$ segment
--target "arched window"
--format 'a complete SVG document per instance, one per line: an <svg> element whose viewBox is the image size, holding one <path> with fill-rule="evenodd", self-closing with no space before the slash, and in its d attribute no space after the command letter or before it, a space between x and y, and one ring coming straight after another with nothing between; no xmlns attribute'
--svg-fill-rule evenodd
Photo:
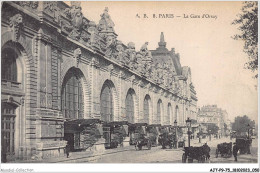
<svg viewBox="0 0 260 173"><path fill-rule="evenodd" d="M126 97L126 104L125 102L126 106L126 113L127 121L130 123L134 123L134 104L133 95L133 91L131 90L129 90Z"/></svg>
<svg viewBox="0 0 260 173"><path fill-rule="evenodd" d="M79 119L83 118L83 95L82 86L79 77L77 77L76 71L72 69L70 70L69 70L64 79L64 83L62 87L62 111L65 118L75 119Z"/></svg>
<svg viewBox="0 0 260 173"><path fill-rule="evenodd" d="M167 116L165 120L165 122L166 124L170 124L170 120L172 116L172 112L171 108L172 110L171 105L172 104L168 103L167 112ZM173 119L173 121L174 121L174 120Z"/></svg>
<svg viewBox="0 0 260 173"><path fill-rule="evenodd" d="M17 68L16 59L18 56L14 50L10 48L5 48L2 52L2 61L1 65L2 71L1 76L2 74L2 80L15 81L16 83L17 79Z"/></svg>
<svg viewBox="0 0 260 173"><path fill-rule="evenodd" d="M144 101L144 111L143 109L144 113L144 123L149 123L149 103L150 99L149 95L146 95Z"/></svg>
<svg viewBox="0 0 260 173"><path fill-rule="evenodd" d="M175 108L175 119L178 123L178 120L180 124L181 123L181 119L178 119L179 113L179 109L177 105Z"/></svg>
<svg viewBox="0 0 260 173"><path fill-rule="evenodd" d="M158 100L157 107L157 123L161 124L161 120L162 108L162 101L160 100Z"/></svg>
<svg viewBox="0 0 260 173"><path fill-rule="evenodd" d="M112 91L110 86L106 84L104 84L101 94L101 120L107 122L113 121L113 102Z"/></svg>

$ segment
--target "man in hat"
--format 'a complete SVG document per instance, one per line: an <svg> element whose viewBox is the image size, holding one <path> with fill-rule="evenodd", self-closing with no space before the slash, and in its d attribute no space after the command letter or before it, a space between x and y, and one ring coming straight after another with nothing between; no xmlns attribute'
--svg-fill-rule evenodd
<svg viewBox="0 0 260 173"><path fill-rule="evenodd" d="M234 143L233 149L233 153L236 163L237 161L237 156L238 148L236 144L237 143Z"/></svg>
<svg viewBox="0 0 260 173"><path fill-rule="evenodd" d="M69 143L67 141L67 144L65 148L65 150L67 158L69 157L70 147Z"/></svg>

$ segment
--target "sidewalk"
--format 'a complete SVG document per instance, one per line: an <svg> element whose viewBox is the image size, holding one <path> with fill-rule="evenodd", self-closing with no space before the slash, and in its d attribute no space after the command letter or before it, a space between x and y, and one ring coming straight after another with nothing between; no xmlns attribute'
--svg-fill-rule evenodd
<svg viewBox="0 0 260 173"><path fill-rule="evenodd" d="M132 150L135 150L135 148L132 144L132 146L122 147L120 147L112 149L104 149L106 150L102 153L97 152L99 151L84 151L74 152L70 152L69 158L65 157L67 156L65 154L64 157L46 158L45 159L33 160L17 160L14 162L12 163L57 163L68 162L72 161L72 162L79 159L90 158L98 157L98 156L110 154L120 152Z"/></svg>
<svg viewBox="0 0 260 173"><path fill-rule="evenodd" d="M219 139L213 138L212 137L210 141L209 138L201 139L201 143L199 143L199 139L197 139L191 140L191 146L201 146L206 143L210 146L213 145L217 145L219 143L228 142L234 142L234 139L231 141L230 138L228 138L224 137Z"/></svg>

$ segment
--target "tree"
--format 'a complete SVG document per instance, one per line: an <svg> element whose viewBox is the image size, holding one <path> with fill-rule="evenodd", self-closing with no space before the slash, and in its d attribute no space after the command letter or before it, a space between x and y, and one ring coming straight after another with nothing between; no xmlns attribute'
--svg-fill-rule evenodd
<svg viewBox="0 0 260 173"><path fill-rule="evenodd" d="M237 132L238 135L242 135L243 133L246 134L248 130L248 123L252 129L253 128L255 127L255 121L250 120L248 116L244 115L245 116L240 116L236 117L234 123L232 123L232 130Z"/></svg>
<svg viewBox="0 0 260 173"><path fill-rule="evenodd" d="M211 134L217 134L219 129L219 127L215 124L212 123L208 124L208 133Z"/></svg>
<svg viewBox="0 0 260 173"><path fill-rule="evenodd" d="M254 72L258 70L258 2L256 1L247 1L242 3L245 5L243 5L241 14L238 14L238 19L236 19L231 23L234 25L239 25L238 29L241 31L241 34L238 34L233 37L236 40L241 40L245 41L244 46L244 52L248 55L249 61L245 64L245 68L252 70ZM259 74L257 74L253 77L257 78Z"/></svg>

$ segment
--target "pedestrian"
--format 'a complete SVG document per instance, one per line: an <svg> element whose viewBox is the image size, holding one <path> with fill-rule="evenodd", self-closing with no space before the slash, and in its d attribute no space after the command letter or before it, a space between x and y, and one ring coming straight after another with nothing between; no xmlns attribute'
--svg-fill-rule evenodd
<svg viewBox="0 0 260 173"><path fill-rule="evenodd" d="M236 144L237 143L234 143L233 149L233 153L236 163L237 161L237 156L238 148Z"/></svg>
<svg viewBox="0 0 260 173"><path fill-rule="evenodd" d="M70 148L70 144L69 146L68 142L65 148L65 150L67 158L69 157Z"/></svg>

